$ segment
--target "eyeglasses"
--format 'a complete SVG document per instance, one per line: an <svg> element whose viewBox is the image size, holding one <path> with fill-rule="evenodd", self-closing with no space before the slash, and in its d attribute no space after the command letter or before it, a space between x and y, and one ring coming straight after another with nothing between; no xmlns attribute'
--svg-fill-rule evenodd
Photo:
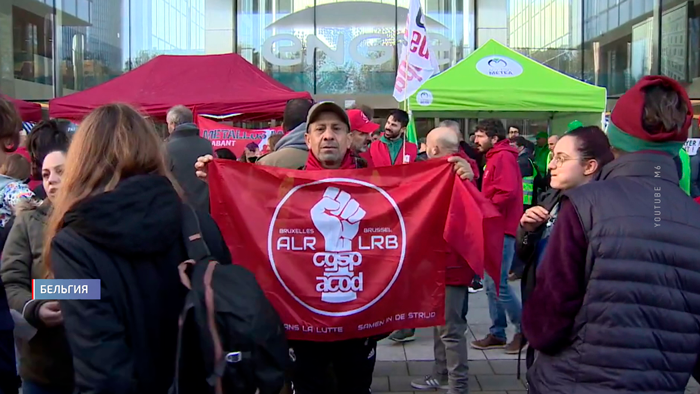
<svg viewBox="0 0 700 394"><path fill-rule="evenodd" d="M559 168L567 161L575 160L579 160L579 158L563 158L559 156L554 156L551 161L550 163L553 163L555 168Z"/></svg>

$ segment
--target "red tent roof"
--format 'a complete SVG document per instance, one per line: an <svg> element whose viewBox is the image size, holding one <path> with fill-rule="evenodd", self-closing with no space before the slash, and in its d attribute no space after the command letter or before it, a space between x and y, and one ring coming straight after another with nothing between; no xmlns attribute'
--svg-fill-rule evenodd
<svg viewBox="0 0 700 394"><path fill-rule="evenodd" d="M193 109L198 113L215 115L242 114L238 119L278 118L282 116L287 100L299 98L311 99L309 92L295 92L272 78L237 54L184 56L161 55L133 70L107 82L89 89L66 96L49 100L49 112L51 117L79 120L99 106L114 102L125 102L133 105L146 115L157 118L165 118L167 112L172 106L181 104Z"/></svg>
<svg viewBox="0 0 700 394"><path fill-rule="evenodd" d="M15 107L23 121L30 122L38 122L42 120L42 108L40 104L36 103L28 102L10 97L3 94L2 97L8 100L13 103Z"/></svg>

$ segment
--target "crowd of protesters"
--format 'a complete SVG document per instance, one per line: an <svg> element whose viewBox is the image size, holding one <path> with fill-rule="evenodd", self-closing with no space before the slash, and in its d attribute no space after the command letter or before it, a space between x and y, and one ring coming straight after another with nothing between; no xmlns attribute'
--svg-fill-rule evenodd
<svg viewBox="0 0 700 394"><path fill-rule="evenodd" d="M469 393L468 346L525 355L529 393L683 393L692 374L700 375L700 206L679 186L685 170L679 157L693 119L692 105L683 87L669 77L647 76L619 99L607 131L573 122L561 137L539 132L531 143L516 126L505 127L501 119L481 119L467 140L458 122L444 121L416 146L405 139L410 116L400 109L391 111L383 127L373 121L373 111L366 107L346 110L333 103L292 100L285 106L282 135L268 141L269 153L261 154L257 143L248 144L239 158L226 149L215 150L200 134L189 108L177 105L167 113L169 136L163 143L149 121L125 103L100 106L84 119L73 137L63 121L38 122L23 143L20 138L21 121L10 103L0 99L0 241L3 245L0 271L0 394L36 393L169 393L176 374L181 316L188 294L180 264L192 257L183 239L183 207L192 206L211 257L223 265L235 264L209 211L208 165L216 158L303 171L374 168L447 158L460 181L472 183L503 217L503 245L500 276L483 278L492 325L486 337L467 343L468 296L483 286L468 263L454 253L446 269L445 325L433 328L435 364L432 373L411 383L416 390L446 389L449 394ZM287 383L261 394L288 392L303 394L370 394L378 341L387 337L400 343L414 339L414 330L406 329L382 335L331 342L288 341ZM32 296L32 279L101 279L101 300L35 300ZM521 295L508 283L522 277ZM506 336L508 319L516 330L513 339Z"/></svg>

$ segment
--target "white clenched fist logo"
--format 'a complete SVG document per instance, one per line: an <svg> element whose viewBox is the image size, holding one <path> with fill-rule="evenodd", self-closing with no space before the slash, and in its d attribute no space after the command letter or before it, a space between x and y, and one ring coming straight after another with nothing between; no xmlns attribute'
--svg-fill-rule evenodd
<svg viewBox="0 0 700 394"><path fill-rule="evenodd" d="M310 212L312 220L316 228L323 236L325 240L325 248L327 252L337 252L350 251L352 247L351 241L358 233L360 221L365 217L366 213L359 204L349 193L342 191L335 187L328 187L320 201L314 205Z"/></svg>

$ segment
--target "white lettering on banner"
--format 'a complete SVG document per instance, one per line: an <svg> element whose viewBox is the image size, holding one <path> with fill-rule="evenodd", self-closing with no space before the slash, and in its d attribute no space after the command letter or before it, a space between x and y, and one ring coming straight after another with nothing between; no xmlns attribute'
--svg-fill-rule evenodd
<svg viewBox="0 0 700 394"><path fill-rule="evenodd" d="M293 66L302 64L304 60L304 46L299 38L291 34L277 34L265 40L261 49L263 57L266 61L276 66ZM380 53L378 57L370 57L361 53L360 48L365 41L375 39L384 39L388 36L374 33L356 35L349 43L349 58L362 65L381 65L393 59L393 46L379 45L366 46L368 52ZM338 35L337 41L334 50L315 35L310 34L306 38L306 64L313 64L315 51L318 50L327 54L337 64L345 64L345 38L343 34ZM436 33L428 34L428 39L437 41L433 48L436 54L448 53L448 55L437 59L439 65L450 64L450 59L449 55L452 46L449 39L444 35ZM411 43L418 50L425 47L426 37ZM416 70L410 70L408 74L414 74Z"/></svg>
<svg viewBox="0 0 700 394"><path fill-rule="evenodd" d="M280 237L277 241L277 250L290 250L295 251L316 250L315 248L316 238L312 237L304 237L301 239L294 237Z"/></svg>
<svg viewBox="0 0 700 394"><path fill-rule="evenodd" d="M331 333L342 333L343 331L343 327L324 327L304 326L306 327L302 327L302 331L305 332L318 333L322 334Z"/></svg>
<svg viewBox="0 0 700 394"><path fill-rule="evenodd" d="M212 140L212 145L215 147L231 147L235 146L236 140Z"/></svg>
<svg viewBox="0 0 700 394"><path fill-rule="evenodd" d="M363 232L366 233L392 233L392 230L389 228L383 227L380 227L376 228L365 228Z"/></svg>
<svg viewBox="0 0 700 394"><path fill-rule="evenodd" d="M305 229L292 228L288 229L281 229L279 230L279 234L314 234L314 230L312 229Z"/></svg>
<svg viewBox="0 0 700 394"><path fill-rule="evenodd" d="M696 155L700 146L700 138L690 138L685 141L684 147L688 155L692 156Z"/></svg>
<svg viewBox="0 0 700 394"><path fill-rule="evenodd" d="M311 219L318 231L323 235L325 242L325 253L316 253L313 258L314 265L318 267L324 267L324 275L316 277L317 282L316 291L321 293L321 300L328 303L346 303L357 299L357 292L363 291L363 277L362 272L356 272L362 262L362 255L358 252L352 252L352 240L358 233L360 222L366 214L359 204L350 194L335 187L328 187L323 196L310 210Z"/></svg>
<svg viewBox="0 0 700 394"><path fill-rule="evenodd" d="M432 319L436 317L436 313L434 312L409 312L408 315L408 319Z"/></svg>
<svg viewBox="0 0 700 394"><path fill-rule="evenodd" d="M359 236L358 243L358 248L362 250L387 249L398 249L398 237L394 235L384 236L376 235L370 236L370 239L368 243L365 237L365 241L363 244L363 238Z"/></svg>
<svg viewBox="0 0 700 394"><path fill-rule="evenodd" d="M406 249L406 230L402 215L397 204L386 191L370 183L348 178L328 178L292 187L280 201L271 219L268 234L268 253L270 264L279 282L293 299L312 312L326 316L349 316L367 309L379 301L389 291L401 272ZM318 191L324 193L316 198L308 210L299 211L297 207L303 198L303 194L294 194L301 189L324 184L328 185ZM306 332L326 332L329 328L315 327L299 322L299 330ZM380 216L373 214L365 216L368 208L372 211L383 212ZM342 185L350 185L352 192L361 191L355 196ZM380 261L385 270L375 269ZM300 264L312 266L304 269L297 268ZM289 223L299 223L298 227L290 227ZM366 271L367 261L373 270ZM288 331L294 331L295 327L288 327Z"/></svg>

